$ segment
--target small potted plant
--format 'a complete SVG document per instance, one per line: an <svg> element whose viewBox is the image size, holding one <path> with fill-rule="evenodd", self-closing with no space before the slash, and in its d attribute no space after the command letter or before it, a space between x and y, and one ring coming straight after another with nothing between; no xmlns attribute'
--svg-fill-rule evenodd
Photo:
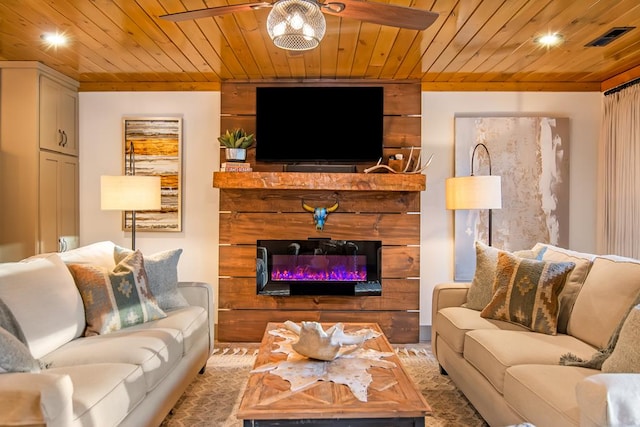
<svg viewBox="0 0 640 427"><path fill-rule="evenodd" d="M219 142L226 148L225 153L227 161L232 161L241 162L246 160L246 149L250 147L255 141L254 134L248 134L242 129L238 128L231 131L227 130L224 134L218 137Z"/></svg>

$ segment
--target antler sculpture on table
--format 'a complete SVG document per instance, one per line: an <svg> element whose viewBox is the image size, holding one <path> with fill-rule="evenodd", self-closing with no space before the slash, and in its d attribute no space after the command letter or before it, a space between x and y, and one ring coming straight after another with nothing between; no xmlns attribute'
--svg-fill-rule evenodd
<svg viewBox="0 0 640 427"><path fill-rule="evenodd" d="M434 155L432 153L431 155L425 164L426 165L421 166L421 153L419 153L413 165L413 169L409 170L413 159L413 155L414 147L411 147L410 151L409 158L405 167L400 173L389 166L384 164L381 164L382 158L379 159L376 165L363 170L367 173L380 169L386 169L393 173L418 174L425 170L430 164L432 160Z"/></svg>

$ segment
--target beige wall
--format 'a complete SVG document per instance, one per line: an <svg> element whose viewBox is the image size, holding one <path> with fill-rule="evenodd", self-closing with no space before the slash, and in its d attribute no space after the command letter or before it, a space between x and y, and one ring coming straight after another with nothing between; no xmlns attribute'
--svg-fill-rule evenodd
<svg viewBox="0 0 640 427"><path fill-rule="evenodd" d="M206 281L215 285L217 281L217 242L218 236L217 225L218 195L212 186L212 172L219 163L219 152L217 138L219 134L220 92L81 92L80 98L80 243L84 245L101 240L110 240L129 248L131 244L131 233L122 231L120 211L100 211L100 175L122 175L122 116L183 116L182 173L182 232L136 232L136 248L149 255L165 249L182 248L183 252L179 262L179 279L187 281Z"/></svg>
<svg viewBox="0 0 640 427"><path fill-rule="evenodd" d="M130 92L112 93L80 93L80 175L81 245L102 240L112 240L119 244L130 246L130 234L121 230L120 216L117 212L101 211L99 207L99 175L121 173L121 120L123 115L164 115L181 114L183 118L183 231L179 233L137 233L137 247L146 253L180 247L184 250L179 266L180 280L202 280L217 285L217 222L218 193L212 188L211 175L219 163L216 138L219 134L220 92ZM453 213L444 209L444 180L454 173L453 118L456 113L470 114L528 115L547 114L570 117L571 123L571 211L570 248L591 253L595 250L596 199L594 191L596 179L596 148L600 121L601 93L473 92L423 92L423 123L422 136L425 155L436 154L427 172L427 189L422 196L421 301L420 325L426 326L431 324L431 292L436 283L453 280Z"/></svg>

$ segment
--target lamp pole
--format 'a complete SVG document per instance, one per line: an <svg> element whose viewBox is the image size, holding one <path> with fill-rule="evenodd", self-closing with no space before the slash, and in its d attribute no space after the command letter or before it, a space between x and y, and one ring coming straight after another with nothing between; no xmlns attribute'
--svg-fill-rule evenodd
<svg viewBox="0 0 640 427"><path fill-rule="evenodd" d="M475 145L472 153L471 164L471 171L470 175L474 177L473 167L474 169L474 160L476 152L479 147L483 147L487 155L489 164L489 175L491 176L492 174L491 159L489 151L487 147L484 143L479 143ZM492 210L490 207L488 210L488 246L492 246Z"/></svg>
<svg viewBox="0 0 640 427"><path fill-rule="evenodd" d="M135 152L134 145L133 141L129 141L129 175L135 176ZM132 238L132 250L134 251L136 250L135 245L136 237L135 239L136 227L136 211L132 209L132 222L131 226Z"/></svg>

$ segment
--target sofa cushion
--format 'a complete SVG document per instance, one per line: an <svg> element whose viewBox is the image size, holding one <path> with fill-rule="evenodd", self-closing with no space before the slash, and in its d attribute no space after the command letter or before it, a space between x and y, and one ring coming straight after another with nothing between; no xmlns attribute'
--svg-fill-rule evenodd
<svg viewBox="0 0 640 427"><path fill-rule="evenodd" d="M558 361L561 355L569 351L582 357L589 357L594 351L593 347L571 336L562 334L550 335L531 332L500 330L481 329L468 332L465 337L464 350L464 358L489 380L499 393L503 393L504 376L506 371L509 367L523 364L535 364L558 365Z"/></svg>
<svg viewBox="0 0 640 427"><path fill-rule="evenodd" d="M521 324L533 331L554 335L557 333L557 322L559 309L558 296L563 287L567 277L574 267L575 263L556 263L520 258L505 252L499 252L495 283L495 292L490 303L481 312L482 317Z"/></svg>
<svg viewBox="0 0 640 427"><path fill-rule="evenodd" d="M487 245L479 241L475 241L476 261L476 267L470 288L467 294L467 300L463 306L464 307L476 310L482 310L488 305L495 291L494 284L497 266L497 261L498 255L501 251L500 249ZM513 255L525 258L535 258L537 253L532 250L515 251Z"/></svg>
<svg viewBox="0 0 640 427"><path fill-rule="evenodd" d="M21 327L29 349L34 358L38 359L73 339L81 335L85 327L85 318L82 300L68 269L57 254L50 255L25 260L20 262L0 264L0 297L10 309Z"/></svg>
<svg viewBox="0 0 640 427"><path fill-rule="evenodd" d="M539 253L540 259L545 261L560 262L573 262L576 266L570 274L560 294L559 298L560 308L558 320L558 333L567 333L567 324L578 294L588 274L596 255L578 252L554 246L549 244L537 243L532 250Z"/></svg>
<svg viewBox="0 0 640 427"><path fill-rule="evenodd" d="M133 328L137 330L156 328L174 329L180 331L182 335L183 347L183 355L190 351L196 341L209 334L208 315L206 310L199 306L190 306L188 307L172 310L167 313L167 317L151 322L143 324L137 325Z"/></svg>
<svg viewBox="0 0 640 427"><path fill-rule="evenodd" d="M166 316L157 303L149 288L141 251L137 251L121 260L112 271L100 266L81 264L68 264L73 275L85 306L87 328L85 332L85 336L100 334L105 334L140 323L161 318Z"/></svg>
<svg viewBox="0 0 640 427"><path fill-rule="evenodd" d="M527 420L537 426L576 426L580 424L580 414L575 391L577 384L586 378L598 372L592 369L551 365L524 364L508 368L505 375L504 386L504 397L508 404Z"/></svg>
<svg viewBox="0 0 640 427"><path fill-rule="evenodd" d="M137 365L121 363L97 363L69 366L47 370L47 373L69 376L73 384L73 411L74 425L93 425L118 426L130 412L143 401L147 392L144 376L141 368Z"/></svg>
<svg viewBox="0 0 640 427"><path fill-rule="evenodd" d="M122 363L140 366L143 373L147 391L153 390L171 371L181 359L183 355L183 336L179 330L164 328L150 328L138 329L136 325L119 331L104 335L98 335L77 339L49 354L42 360L53 368L59 368L80 365L89 365L99 363Z"/></svg>
<svg viewBox="0 0 640 427"><path fill-rule="evenodd" d="M161 309L168 310L185 307L189 305L187 301L178 290L178 279L177 266L182 250L181 249L163 251L152 255L144 255L144 264L146 273L149 280L149 286ZM114 259L117 264L134 251L116 245L114 249Z"/></svg>
<svg viewBox="0 0 640 427"><path fill-rule="evenodd" d="M575 302L567 327L568 333L598 348L606 347L612 334L622 321L640 291L640 261L632 259L613 256L597 256Z"/></svg>
<svg viewBox="0 0 640 427"><path fill-rule="evenodd" d="M524 326L496 320L482 318L479 311L462 307L446 307L437 312L434 326L439 336L455 351L461 355L463 351L465 335L468 331L478 329L500 329L528 331Z"/></svg>
<svg viewBox="0 0 640 427"><path fill-rule="evenodd" d="M616 344L610 356L606 359L602 365L602 372L617 373L640 373L640 304L632 308L623 324Z"/></svg>
<svg viewBox="0 0 640 427"><path fill-rule="evenodd" d="M113 255L115 244L110 241L101 241L63 252L59 254L62 260L67 264L88 264L101 266L110 270L114 268L116 264L114 261Z"/></svg>

